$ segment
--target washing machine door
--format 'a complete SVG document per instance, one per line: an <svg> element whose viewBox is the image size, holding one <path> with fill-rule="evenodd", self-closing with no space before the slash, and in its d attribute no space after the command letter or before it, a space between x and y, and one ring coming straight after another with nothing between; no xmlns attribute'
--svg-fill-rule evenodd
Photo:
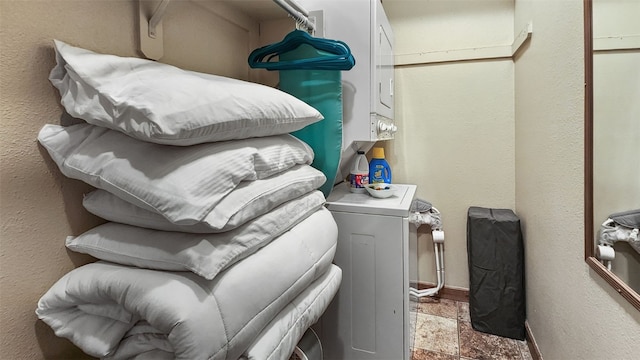
<svg viewBox="0 0 640 360"><path fill-rule="evenodd" d="M294 352L290 360L323 360L323 356L322 347L318 335L310 328L309 328L295 347Z"/></svg>

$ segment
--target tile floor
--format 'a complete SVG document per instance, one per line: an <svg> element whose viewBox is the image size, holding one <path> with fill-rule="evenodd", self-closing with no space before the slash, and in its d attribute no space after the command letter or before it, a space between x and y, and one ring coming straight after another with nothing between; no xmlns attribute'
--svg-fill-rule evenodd
<svg viewBox="0 0 640 360"><path fill-rule="evenodd" d="M411 329L415 330L415 334L411 334L412 360L525 360L532 360L526 341L521 341L483 333L472 329L469 314L469 304L446 299L424 298L419 303L412 302L411 323Z"/></svg>

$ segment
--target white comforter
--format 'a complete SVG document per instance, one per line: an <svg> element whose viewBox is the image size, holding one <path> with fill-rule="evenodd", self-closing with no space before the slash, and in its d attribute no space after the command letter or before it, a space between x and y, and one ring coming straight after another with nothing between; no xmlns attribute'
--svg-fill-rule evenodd
<svg viewBox="0 0 640 360"><path fill-rule="evenodd" d="M241 359L256 360L273 360L288 359L293 352L298 342L303 336L306 330L318 321L337 292L342 280L342 270L333 264L323 275L307 288L290 303L273 319L256 340L243 355Z"/></svg>
<svg viewBox="0 0 640 360"><path fill-rule="evenodd" d="M39 318L51 326L57 335L69 339L89 355L110 358L124 358L162 351L169 357L180 359L237 359L253 342L266 325L289 303L328 269L334 256L337 236L337 226L328 210L321 209L259 251L221 273L211 281L189 272L171 272L142 269L102 262L92 263L73 270L58 281L40 300L36 312Z"/></svg>

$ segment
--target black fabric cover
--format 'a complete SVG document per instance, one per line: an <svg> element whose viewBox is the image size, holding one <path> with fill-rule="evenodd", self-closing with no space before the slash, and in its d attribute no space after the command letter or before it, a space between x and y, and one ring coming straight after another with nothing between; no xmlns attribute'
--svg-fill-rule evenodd
<svg viewBox="0 0 640 360"><path fill-rule="evenodd" d="M469 304L472 327L478 331L524 341L525 335L525 322L526 318L524 276L524 248L519 218L510 209L493 209L477 207L470 207L468 211L467 232L467 245L470 285L469 296Z"/></svg>

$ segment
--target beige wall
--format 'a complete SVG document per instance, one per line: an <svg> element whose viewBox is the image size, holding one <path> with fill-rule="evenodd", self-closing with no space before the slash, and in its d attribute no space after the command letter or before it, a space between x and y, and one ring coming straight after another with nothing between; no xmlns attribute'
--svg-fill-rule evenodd
<svg viewBox="0 0 640 360"><path fill-rule="evenodd" d="M385 143L394 172L394 181L417 183L420 196L431 201L442 211L447 235L445 264L448 286L468 288L465 235L465 211L469 205L513 207L522 220L525 241L528 320L545 359L634 359L640 351L640 314L585 264L583 244L583 115L583 43L582 0L552 1L548 0L507 2L491 1L442 1L420 2L392 0L384 2L398 41L395 54L438 52L469 48L468 40L479 47L497 45L513 40L498 34L513 34L533 22L534 35L516 55L515 66L510 60L470 61L402 66L396 68L397 113L400 129L395 141ZM429 235L420 234L425 245L420 251L419 280L431 282L435 281ZM515 8L515 14L499 10L504 3ZM511 25L505 25L500 16L510 16Z"/></svg>
<svg viewBox="0 0 640 360"><path fill-rule="evenodd" d="M49 358L65 359L85 357L68 342L54 336L50 328L37 320L34 313L37 301L48 288L67 271L92 259L65 250L64 240L67 235L76 235L98 224L100 220L88 214L81 206L82 195L90 189L82 183L62 176L47 154L36 142L37 133L44 124L68 122L59 103L59 95L46 78L54 65L53 38L95 51L127 56L138 56L137 2L130 0L78 0L11 1L1 0L0 5L0 85L1 119L0 216L1 220L0 249L0 313L1 325L0 359L30 359ZM249 50L248 32L190 2L173 0L165 18L165 57L162 61L192 69L245 79L250 76L246 60Z"/></svg>
<svg viewBox="0 0 640 360"><path fill-rule="evenodd" d="M516 0L515 28L533 20L534 33L530 43L518 56L515 63L516 127L516 210L523 220L526 262L527 304L527 319L545 359L635 359L640 353L640 314L584 263L583 139L584 89L583 5L581 0L552 1L548 0Z"/></svg>
<svg viewBox="0 0 640 360"><path fill-rule="evenodd" d="M594 56L594 234L599 235L600 226L612 213L636 209L640 209L640 143L638 139L640 132L640 68L640 47L634 50L622 51L598 51ZM613 272L635 290L640 293L640 255L627 242L619 242L614 245L616 252L612 267ZM640 17L640 3L638 1L636 14ZM636 22L638 29L634 34L640 34L640 22Z"/></svg>
<svg viewBox="0 0 640 360"><path fill-rule="evenodd" d="M430 62L396 66L396 118L399 129L394 141L385 143L387 158L393 170L394 182L417 184L419 197L429 201L441 212L445 231L445 259L446 283L448 287L469 288L466 246L466 214L470 206L515 209L514 80L513 62L510 58L455 61L438 63ZM384 2L396 39L395 53L397 58L405 54L426 53L445 53L452 50L475 48L492 48L503 45L510 45L513 40L513 0L481 1L408 1L396 0ZM418 264L418 281L436 283L433 248L429 228L424 226L419 229Z"/></svg>
<svg viewBox="0 0 640 360"><path fill-rule="evenodd" d="M594 28L594 90L594 234L598 234L601 224L612 213L640 208L640 144L638 137L640 133L640 72L640 30L640 2L625 0L595 0L593 8ZM612 264L612 271L640 294L640 255L627 242L617 242L614 247L616 251L615 259ZM634 39L634 44L624 44Z"/></svg>

